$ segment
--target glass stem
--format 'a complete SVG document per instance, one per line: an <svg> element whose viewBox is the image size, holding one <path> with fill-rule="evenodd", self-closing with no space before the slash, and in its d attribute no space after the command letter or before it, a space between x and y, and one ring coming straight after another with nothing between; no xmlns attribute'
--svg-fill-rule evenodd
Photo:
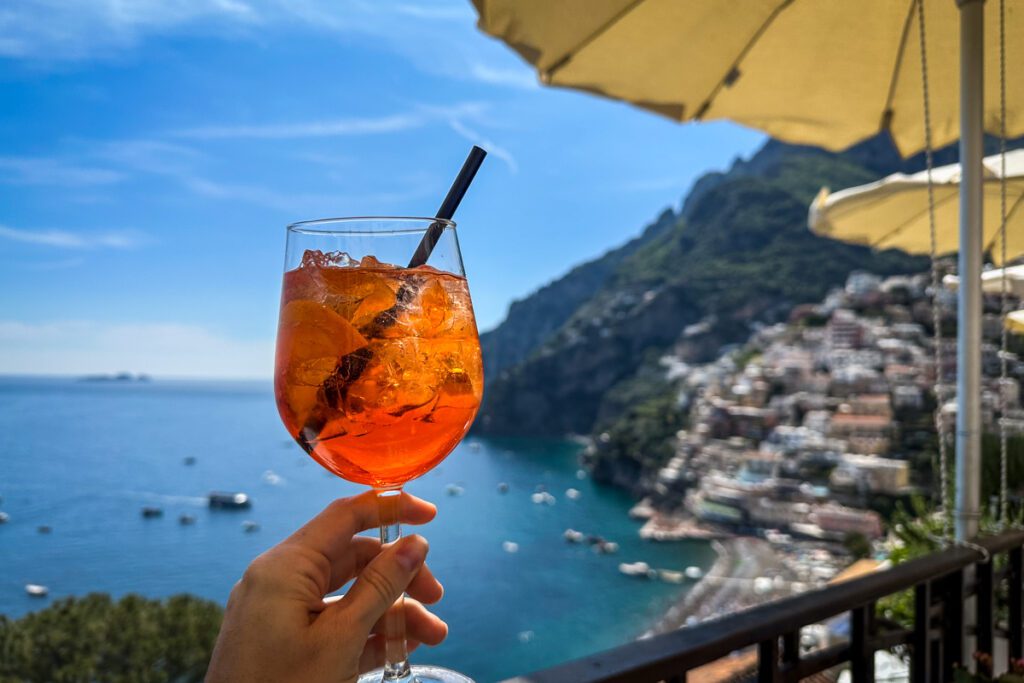
<svg viewBox="0 0 1024 683"><path fill-rule="evenodd" d="M406 626L404 612L404 593L386 613L384 626L385 644L385 662L383 680L390 682L396 681L409 682L414 681L408 661L406 638ZM401 538L401 526L399 520L399 504L402 493L400 489L376 490L380 514L380 538L382 545L394 543Z"/></svg>

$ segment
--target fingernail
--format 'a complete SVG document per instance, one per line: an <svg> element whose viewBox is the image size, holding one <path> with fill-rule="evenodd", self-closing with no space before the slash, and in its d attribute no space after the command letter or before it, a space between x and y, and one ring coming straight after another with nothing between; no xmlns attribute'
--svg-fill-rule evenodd
<svg viewBox="0 0 1024 683"><path fill-rule="evenodd" d="M396 551L397 560L401 567L409 572L416 571L424 561L427 551L427 545L425 539L417 535L409 536L407 541L400 544Z"/></svg>

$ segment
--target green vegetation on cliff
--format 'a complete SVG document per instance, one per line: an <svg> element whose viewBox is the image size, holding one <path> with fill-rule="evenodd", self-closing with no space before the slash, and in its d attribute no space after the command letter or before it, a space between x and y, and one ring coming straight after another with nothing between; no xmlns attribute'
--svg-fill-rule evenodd
<svg viewBox="0 0 1024 683"><path fill-rule="evenodd" d="M128 595L115 602L106 594L91 594L84 597L62 599L44 609L13 621L0 615L0 682L53 683L79 681L105 681L111 683L165 683L203 681L221 621L222 608L214 603L184 594L161 601Z"/></svg>
<svg viewBox="0 0 1024 683"><path fill-rule="evenodd" d="M709 174L696 183L680 214L663 213L656 226L615 255L578 268L566 280L587 274L589 291L585 298L573 297L558 315L536 323L545 333L530 337L513 317L489 335L503 338L507 347L518 337L517 359L502 356L500 372L491 374L476 429L485 433L542 435L589 434L597 430L616 433L616 419L633 419L623 410L631 405L617 399L619 385L636 385L639 375L650 374L652 360L670 350L687 360L702 361L716 357L723 345L743 341L755 323L784 320L794 304L820 300L831 287L841 284L853 269L887 274L922 270L925 261L898 253L881 253L816 237L806 227L807 205L823 184L839 188L869 181L878 176L878 154L859 149L843 154L770 142L749 161L739 162L727 173ZM555 282L537 294L538 300L558 297L564 281ZM528 299L516 305L524 309L539 304ZM657 384L646 393L657 395ZM885 151L884 142L871 142Z"/></svg>

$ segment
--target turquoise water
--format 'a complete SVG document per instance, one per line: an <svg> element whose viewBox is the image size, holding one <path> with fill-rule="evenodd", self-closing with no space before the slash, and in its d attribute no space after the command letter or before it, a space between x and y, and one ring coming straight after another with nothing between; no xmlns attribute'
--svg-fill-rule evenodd
<svg viewBox="0 0 1024 683"><path fill-rule="evenodd" d="M65 380L0 378L0 508L12 517L0 530L0 612L14 617L49 604L53 598L96 591L159 597L186 591L222 602L249 561L319 511L332 498L361 490L322 471L288 437L279 423L269 383L155 382L149 384L87 383ZM447 590L437 610L451 625L450 637L440 648L418 650L413 659L457 668L483 682L523 673L630 641L646 628L684 588L619 575L618 562L643 560L657 567L680 569L693 564L709 567L714 555L704 543L656 544L641 541L626 514L631 502L620 492L577 477L577 446L561 442L471 439L437 468L408 489L439 504L438 519L422 531L431 541L430 563ZM203 496L212 489L247 491L255 500L252 510L237 513L208 511ZM620 543L619 555L596 555L588 547L566 544L561 534L570 527ZM558 499L553 506L532 504L531 495L541 483ZM48 600L28 598L25 583L42 583L52 590ZM162 518L142 519L140 507L159 504L166 512ZM249 518L260 524L258 533L243 533L240 524ZM197 516L194 526L178 525L181 512ZM461 497L445 494L451 482L465 487ZM571 486L582 492L578 501L569 500L563 492ZM503 541L518 543L518 553L504 552ZM510 484L507 494L497 492L499 481ZM53 533L39 534L36 528L50 524ZM187 455L198 459L193 467L182 464Z"/></svg>

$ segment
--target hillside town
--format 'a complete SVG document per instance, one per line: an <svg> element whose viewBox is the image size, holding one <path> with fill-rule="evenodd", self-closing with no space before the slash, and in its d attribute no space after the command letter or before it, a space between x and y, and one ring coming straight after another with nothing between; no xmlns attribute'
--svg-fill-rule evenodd
<svg viewBox="0 0 1024 683"><path fill-rule="evenodd" d="M796 307L787 323L762 328L746 346L726 353L713 363L692 366L671 357L662 360L680 388L680 407L689 414L688 428L679 432L676 455L660 469L636 515L651 518L643 532L647 537L664 540L715 533L752 532L762 536L839 541L858 535L872 541L883 537L883 512L915 494L938 491L935 419L936 395L943 397L939 418L943 432L951 439L956 419L955 291L945 286L938 292L939 319L944 332L939 366L935 361L932 298L927 275L883 277L857 272L819 304ZM983 415L986 431L996 431L1005 400L1004 424L1011 435L1024 432L1020 393L1024 362L1007 351L1007 377L1001 380L999 299L995 296L986 302L982 371L984 376ZM702 334L698 324L691 334Z"/></svg>

